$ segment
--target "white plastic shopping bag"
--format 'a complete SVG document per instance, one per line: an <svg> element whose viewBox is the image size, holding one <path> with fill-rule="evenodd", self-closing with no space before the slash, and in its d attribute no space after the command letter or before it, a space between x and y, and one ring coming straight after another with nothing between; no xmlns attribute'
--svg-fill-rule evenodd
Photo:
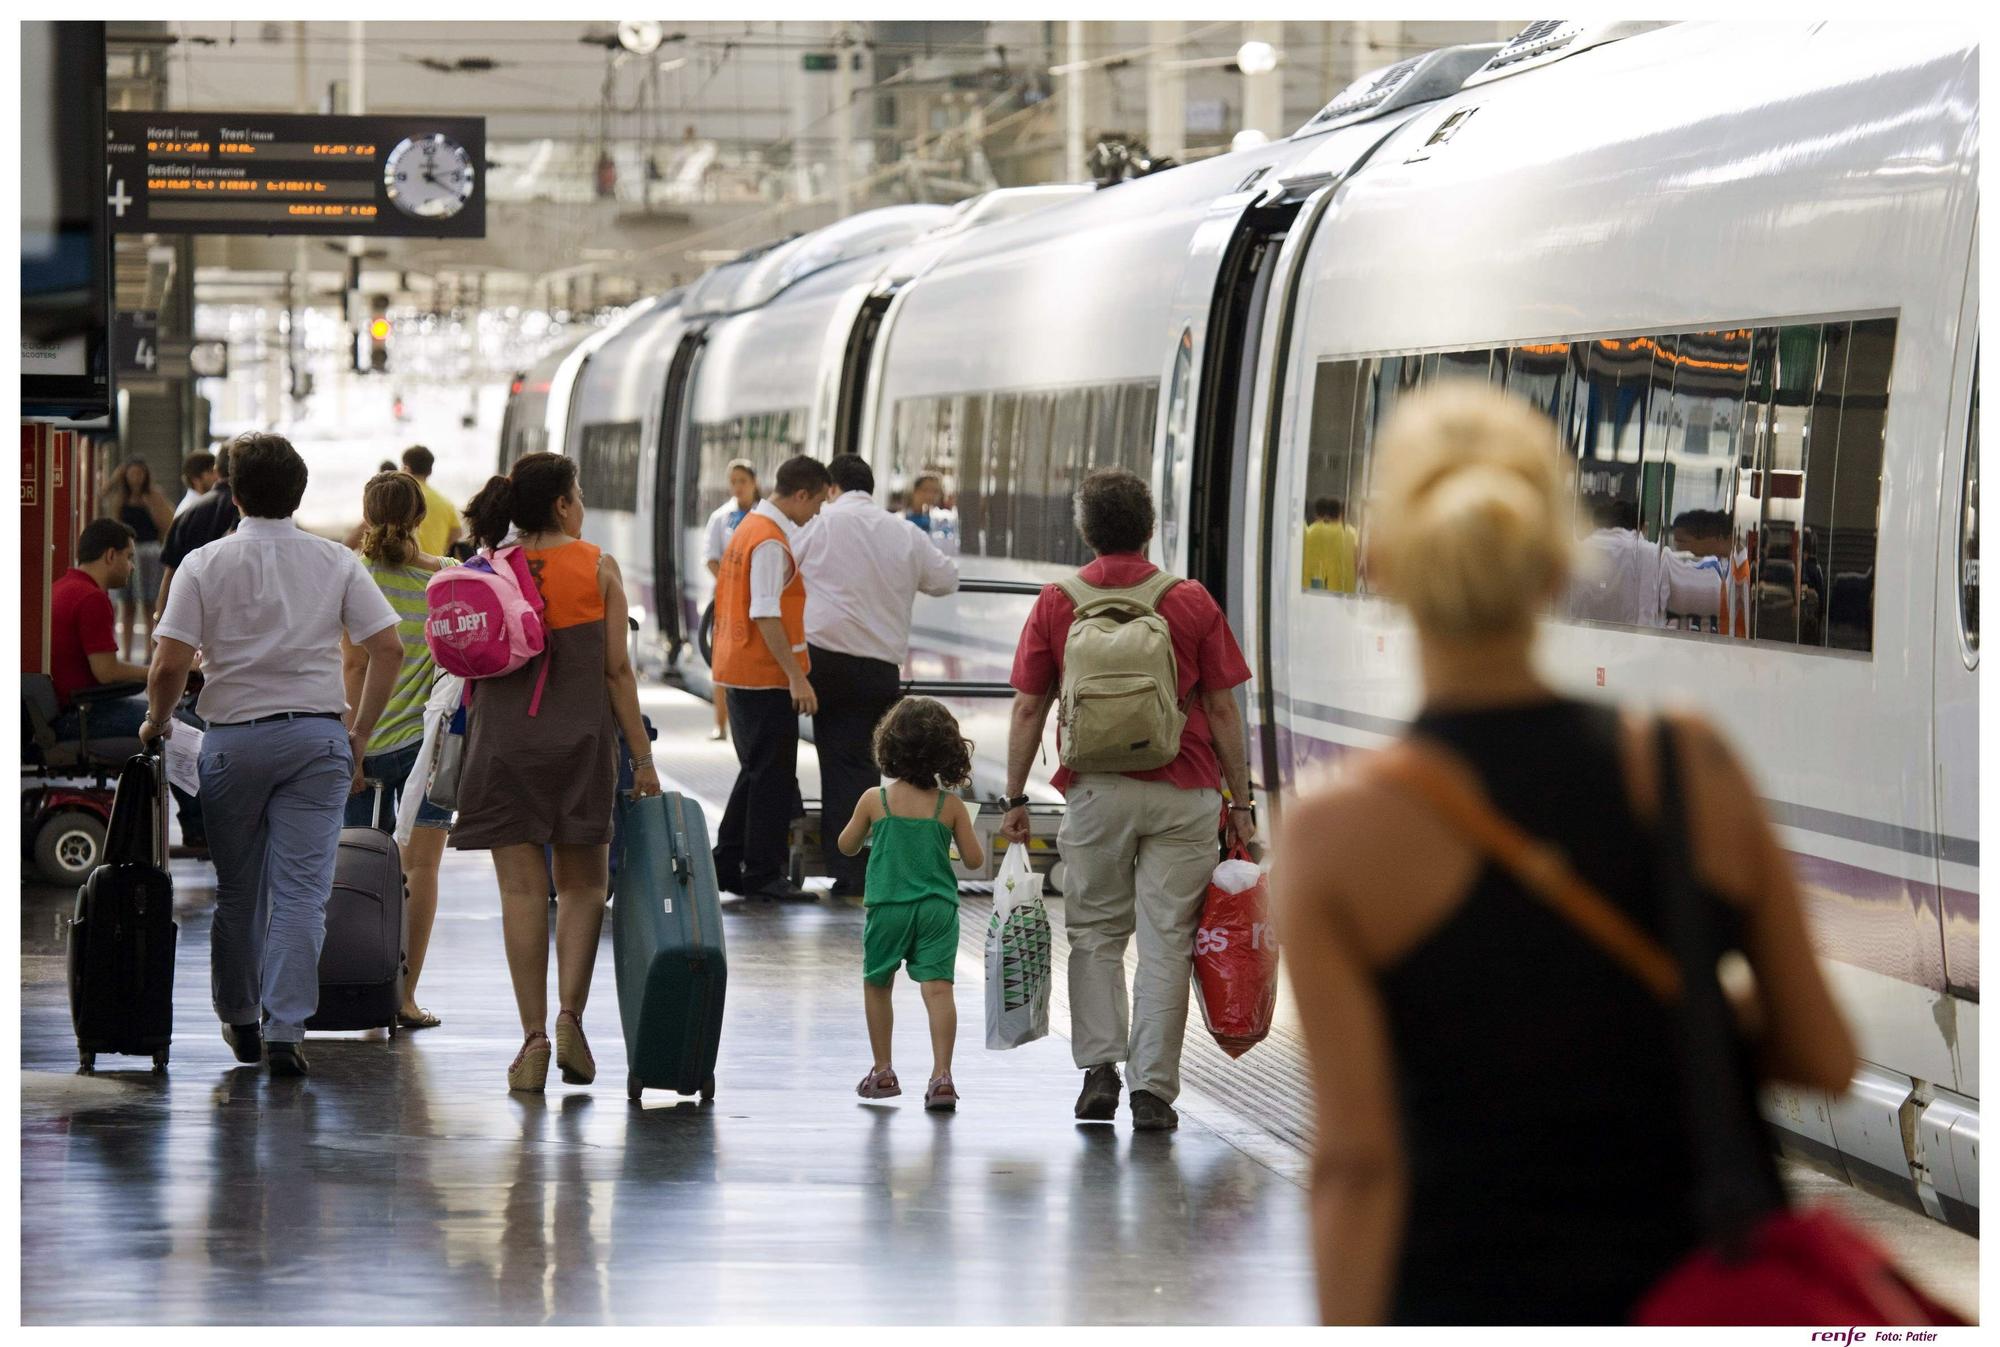
<svg viewBox="0 0 2000 1347"><path fill-rule="evenodd" d="M1041 896L1042 878L1032 870L1025 845L1008 845L995 883L993 911L986 938L986 1044L989 1049L1004 1051L1048 1035L1052 960L1052 929Z"/></svg>

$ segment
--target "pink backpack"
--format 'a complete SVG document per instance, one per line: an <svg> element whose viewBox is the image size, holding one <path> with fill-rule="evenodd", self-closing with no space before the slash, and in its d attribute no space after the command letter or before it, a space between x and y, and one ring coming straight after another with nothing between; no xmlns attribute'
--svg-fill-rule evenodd
<svg viewBox="0 0 2000 1347"><path fill-rule="evenodd" d="M435 574L426 585L428 612L425 629L427 643L439 668L470 681L513 673L545 650L547 635L542 615L544 603L523 551L516 545L481 554L463 565L446 567ZM547 661L544 657L528 713L536 716L547 676Z"/></svg>

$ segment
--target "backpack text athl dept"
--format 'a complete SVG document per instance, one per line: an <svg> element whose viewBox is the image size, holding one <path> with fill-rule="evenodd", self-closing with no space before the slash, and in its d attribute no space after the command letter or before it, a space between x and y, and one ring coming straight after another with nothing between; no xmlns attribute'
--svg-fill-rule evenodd
<svg viewBox="0 0 2000 1347"><path fill-rule="evenodd" d="M428 608L425 630L427 643L439 668L470 681L512 674L546 648L542 598L522 550L516 545L481 554L463 565L447 567L434 575L425 588ZM545 657L528 712L537 715L548 672Z"/></svg>

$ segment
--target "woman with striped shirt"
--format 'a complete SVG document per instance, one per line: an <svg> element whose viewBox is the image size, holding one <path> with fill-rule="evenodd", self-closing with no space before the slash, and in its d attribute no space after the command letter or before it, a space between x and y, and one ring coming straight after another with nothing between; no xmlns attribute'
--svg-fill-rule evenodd
<svg viewBox="0 0 2000 1347"><path fill-rule="evenodd" d="M384 471L371 478L364 488L364 528L359 547L365 567L396 613L404 657L394 688L368 745L356 777L347 811L346 826L386 826L395 816L400 793L416 762L424 735L424 712L437 672L425 639L426 583L446 562L421 552L414 535L427 509L420 481L404 471ZM452 819L450 813L424 800L420 806L412 839L401 855L408 891L408 941L405 1001L397 1020L405 1029L437 1026L439 1018L416 1004L415 997L436 910L439 867ZM342 643L349 704L356 703L366 662L361 649ZM377 811L375 792L363 782L381 782L384 794Z"/></svg>

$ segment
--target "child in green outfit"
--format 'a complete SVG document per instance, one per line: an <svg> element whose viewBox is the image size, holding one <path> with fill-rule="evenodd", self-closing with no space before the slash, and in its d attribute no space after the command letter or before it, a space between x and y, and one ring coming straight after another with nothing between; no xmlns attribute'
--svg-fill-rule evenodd
<svg viewBox="0 0 2000 1347"><path fill-rule="evenodd" d="M858 855L866 841L871 847L865 878L864 1001L874 1065L856 1088L862 1098L879 1099L902 1093L891 1064L891 982L900 964L920 986L929 1021L935 1063L923 1104L930 1111L953 1111L959 1098L949 1074L957 1022L952 987L958 942L957 883L949 852L954 841L966 866L977 869L985 860L965 802L951 791L971 778L971 749L950 712L936 700L912 697L896 704L877 727L873 747L880 770L893 781L887 787L863 795L837 842L844 856Z"/></svg>

